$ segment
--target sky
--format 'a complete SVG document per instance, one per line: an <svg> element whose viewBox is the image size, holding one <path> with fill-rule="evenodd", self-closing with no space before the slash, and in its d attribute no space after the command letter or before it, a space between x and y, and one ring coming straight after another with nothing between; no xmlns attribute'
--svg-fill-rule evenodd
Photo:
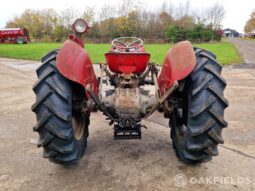
<svg viewBox="0 0 255 191"><path fill-rule="evenodd" d="M96 8L94 10L100 10L100 7L106 4L110 4L111 5L118 2L117 0L55 0L45 0L41 1L35 0L17 0L5 1L3 0L0 5L0 28L4 28L7 21L11 20L15 15L19 15L26 9L33 9L52 8L59 12L70 7L80 9L87 6ZM239 32L243 33L243 28L251 13L255 8L255 0L201 0L190 0L190 4L192 8L202 9L211 5L217 2L223 5L225 9L226 13L223 22L223 28L229 28L237 30ZM184 3L188 0L139 0L141 4L148 9L153 10L159 9L164 1L177 5L180 3Z"/></svg>

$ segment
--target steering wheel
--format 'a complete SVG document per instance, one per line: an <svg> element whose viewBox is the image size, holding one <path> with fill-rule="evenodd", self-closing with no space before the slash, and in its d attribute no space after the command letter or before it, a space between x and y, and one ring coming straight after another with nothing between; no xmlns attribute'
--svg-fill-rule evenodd
<svg viewBox="0 0 255 191"><path fill-rule="evenodd" d="M143 45L143 41L141 39L134 37L119 37L121 38L117 38L112 41L112 46L116 48L117 49L122 50L124 49L128 51L131 49L136 49L142 46Z"/></svg>

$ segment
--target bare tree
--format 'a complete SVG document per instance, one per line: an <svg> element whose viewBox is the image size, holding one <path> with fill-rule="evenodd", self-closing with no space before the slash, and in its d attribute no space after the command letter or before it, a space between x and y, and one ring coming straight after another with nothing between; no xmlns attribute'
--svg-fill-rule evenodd
<svg viewBox="0 0 255 191"><path fill-rule="evenodd" d="M85 9L83 11L82 18L86 20L91 26L93 21L94 21L95 13L95 12L93 7L85 7Z"/></svg>
<svg viewBox="0 0 255 191"><path fill-rule="evenodd" d="M173 16L177 19L178 19L189 16L190 14L190 9L191 11L190 5L190 1L188 0L184 3L180 3L177 7L174 8L175 15Z"/></svg>
<svg viewBox="0 0 255 191"><path fill-rule="evenodd" d="M118 11L119 15L123 16L127 16L133 7L134 6L134 2L136 1L132 0L122 0L120 1L119 2Z"/></svg>
<svg viewBox="0 0 255 191"><path fill-rule="evenodd" d="M116 7L109 5L103 5L99 13L99 19L98 19L99 21L104 20L111 18L117 17L116 16Z"/></svg>
<svg viewBox="0 0 255 191"><path fill-rule="evenodd" d="M61 10L60 17L62 21L64 26L71 26L71 25L75 20L75 19L80 17L81 15L80 16L80 11L76 9L72 8L67 8L69 9L66 9L62 11Z"/></svg>
<svg viewBox="0 0 255 191"><path fill-rule="evenodd" d="M211 27L212 29L216 29L221 27L222 20L223 20L225 15L225 11L223 5L219 4L220 3L215 3L215 4L207 9L205 15L206 13L206 19L208 23Z"/></svg>

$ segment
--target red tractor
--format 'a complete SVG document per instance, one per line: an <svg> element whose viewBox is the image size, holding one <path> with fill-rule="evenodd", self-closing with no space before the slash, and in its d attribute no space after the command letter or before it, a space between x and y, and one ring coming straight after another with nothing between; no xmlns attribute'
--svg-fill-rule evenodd
<svg viewBox="0 0 255 191"><path fill-rule="evenodd" d="M89 135L90 113L99 110L104 114L114 130L114 139L141 139L141 128L145 127L141 120L151 115L154 111L159 110L165 117L169 118L169 124L173 146L177 156L180 160L190 164L195 164L211 160L212 156L218 155L218 144L223 142L222 129L228 125L224 118L224 110L228 106L228 102L224 97L223 93L226 86L226 82L221 75L222 66L217 63L215 55L203 49L193 48L190 42L184 41L176 44L168 51L161 70L154 63L150 62L150 54L146 52L141 38L125 37L114 39L110 50L105 54L106 64L101 64L101 75L97 78L88 54L84 49L82 37L89 28L85 20L79 19L73 23L74 34L70 34L61 49L52 51L42 58L42 64L37 70L38 81L34 84L33 89L36 95L36 101L31 110L36 113L37 123L33 130L39 133L38 146L44 148L43 157L49 158L50 162L66 165L76 163L84 154L87 144L87 139Z"/></svg>

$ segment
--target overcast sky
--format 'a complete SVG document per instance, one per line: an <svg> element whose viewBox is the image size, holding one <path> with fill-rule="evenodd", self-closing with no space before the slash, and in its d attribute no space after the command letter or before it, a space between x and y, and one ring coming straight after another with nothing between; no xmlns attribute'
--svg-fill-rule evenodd
<svg viewBox="0 0 255 191"><path fill-rule="evenodd" d="M107 4L114 4L118 0L61 0L57 1L51 0L44 0L40 1L36 0L13 0L9 1L3 0L0 4L0 28L3 28L8 20L12 19L16 15L20 15L24 10L29 8L34 9L48 8L52 8L58 11L71 7L81 9L86 6L93 7L98 11L102 5ZM190 0L191 7L200 9L201 8L209 6L217 2L223 5L225 9L226 13L225 17L223 21L223 28L230 28L238 30L239 32L243 32L244 25L252 11L255 9L255 0L242 0L244 1L238 0ZM164 0L139 0L147 9L156 9L160 8ZM185 2L188 0L167 0L167 2L171 2L177 5L181 2Z"/></svg>

